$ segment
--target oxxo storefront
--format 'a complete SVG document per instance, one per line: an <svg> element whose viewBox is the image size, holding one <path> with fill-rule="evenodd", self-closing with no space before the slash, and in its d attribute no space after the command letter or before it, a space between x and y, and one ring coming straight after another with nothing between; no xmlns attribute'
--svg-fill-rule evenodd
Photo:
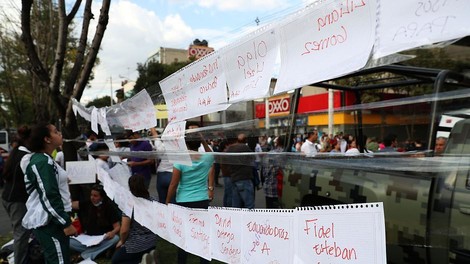
<svg viewBox="0 0 470 264"><path fill-rule="evenodd" d="M317 93L299 97L297 113L293 121L290 112L294 105L292 94L286 94L272 97L268 99L269 119L269 127L266 126L266 102L255 102L255 117L259 119L259 128L269 129L265 134L274 135L288 134L291 124L294 124L296 128L293 132L293 134L303 133L316 128L322 133L328 133L328 124L329 120L328 113L328 93L325 89L319 88L315 88ZM379 136L385 132L377 130L385 124L389 125L398 124L404 120L403 116L377 112L362 111L362 123L368 134ZM353 133L357 119L356 111L335 111L333 115L333 133L343 132L348 133ZM334 91L332 103L334 109L340 109L346 106L351 106L355 104L355 97L352 92Z"/></svg>

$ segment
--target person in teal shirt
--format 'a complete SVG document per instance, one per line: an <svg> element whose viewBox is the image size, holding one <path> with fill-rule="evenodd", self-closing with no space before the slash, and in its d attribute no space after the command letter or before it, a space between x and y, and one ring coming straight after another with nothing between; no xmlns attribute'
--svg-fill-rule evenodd
<svg viewBox="0 0 470 264"><path fill-rule="evenodd" d="M184 165L175 163L173 167L173 173L166 200L167 205L176 194L176 202L178 205L190 208L200 208L207 209L210 201L213 197L214 185L214 169L213 165L214 161L214 157L209 153L199 153L198 150L201 144L201 140L191 140L191 138L187 138L186 143L190 153L192 161L192 166ZM182 249L178 249L178 263L186 263L187 253ZM209 262L201 257L200 263L207 263Z"/></svg>

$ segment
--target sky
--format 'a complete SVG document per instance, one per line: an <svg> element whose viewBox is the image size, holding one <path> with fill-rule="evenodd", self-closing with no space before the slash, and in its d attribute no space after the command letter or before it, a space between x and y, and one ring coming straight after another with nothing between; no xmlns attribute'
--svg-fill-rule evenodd
<svg viewBox="0 0 470 264"><path fill-rule="evenodd" d="M120 88L123 80L135 81L138 77L137 64L145 61L162 47L187 49L195 38L208 40L210 47L218 49L227 45L244 35L256 29L256 17L260 20L259 26L284 16L299 9L310 1L300 0L239 0L235 1L219 0L138 0L131 1L123 0L112 1L111 5L109 23L102 43L99 55L101 64L94 69L95 80L91 82L91 88L85 91L81 101L84 103L95 98L103 97ZM98 17L100 5L98 1L94 1L94 14Z"/></svg>
<svg viewBox="0 0 470 264"><path fill-rule="evenodd" d="M91 87L86 89L81 100L82 103L108 95L120 88L123 80L135 81L138 77L137 67L138 63L143 63L161 47L187 49L195 38L208 41L210 46L217 50L229 44L259 27L296 11L314 0L165 0L112 0L110 9L109 20L99 54L100 64L94 68L95 79L90 83ZM8 10L13 5L18 11L22 4L18 1L10 0L0 0L0 8L10 16L19 16L18 12ZM98 18L101 1L94 0L92 8L96 18ZM91 41L97 21L95 18L90 28L89 41ZM74 1L66 0L69 11ZM258 26L255 21L257 17L260 21ZM78 13L76 17L80 17L82 13Z"/></svg>

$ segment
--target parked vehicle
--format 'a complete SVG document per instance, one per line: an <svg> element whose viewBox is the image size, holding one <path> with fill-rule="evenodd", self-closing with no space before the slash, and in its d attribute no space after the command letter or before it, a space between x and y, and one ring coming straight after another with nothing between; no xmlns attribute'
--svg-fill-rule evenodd
<svg viewBox="0 0 470 264"><path fill-rule="evenodd" d="M375 202L384 202L388 263L470 263L470 120L469 116L470 82L464 75L445 70L426 69L400 66L385 66L367 70L329 82L324 82L314 85L334 89L354 91L359 98L367 91L382 89L397 91L397 87L402 87L400 91L408 96L374 103L362 104L339 110L348 112L355 116L356 123L354 129L344 132L352 134L361 139L366 135L383 136L390 133L396 134L401 142L412 139L420 139L424 143L425 149L404 152L382 153L364 153L364 142L358 140L362 154L352 156L323 154L312 157L290 154L283 162L283 188L281 201L284 208L292 208L299 206ZM444 154L439 156L434 155L434 143L438 134L442 136L442 131L448 135L447 143ZM352 77L358 77L368 81L353 86L339 85ZM452 126L443 126L449 116L458 118L450 118ZM372 73L383 78L372 79L365 76ZM412 96L413 92L423 91ZM374 123L369 120L380 120Z"/></svg>

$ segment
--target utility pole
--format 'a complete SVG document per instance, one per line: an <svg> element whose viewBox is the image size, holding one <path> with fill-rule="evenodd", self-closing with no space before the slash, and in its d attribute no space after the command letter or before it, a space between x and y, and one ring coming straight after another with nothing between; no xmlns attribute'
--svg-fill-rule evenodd
<svg viewBox="0 0 470 264"><path fill-rule="evenodd" d="M113 93L112 80L112 76L110 76L110 105L113 106Z"/></svg>

